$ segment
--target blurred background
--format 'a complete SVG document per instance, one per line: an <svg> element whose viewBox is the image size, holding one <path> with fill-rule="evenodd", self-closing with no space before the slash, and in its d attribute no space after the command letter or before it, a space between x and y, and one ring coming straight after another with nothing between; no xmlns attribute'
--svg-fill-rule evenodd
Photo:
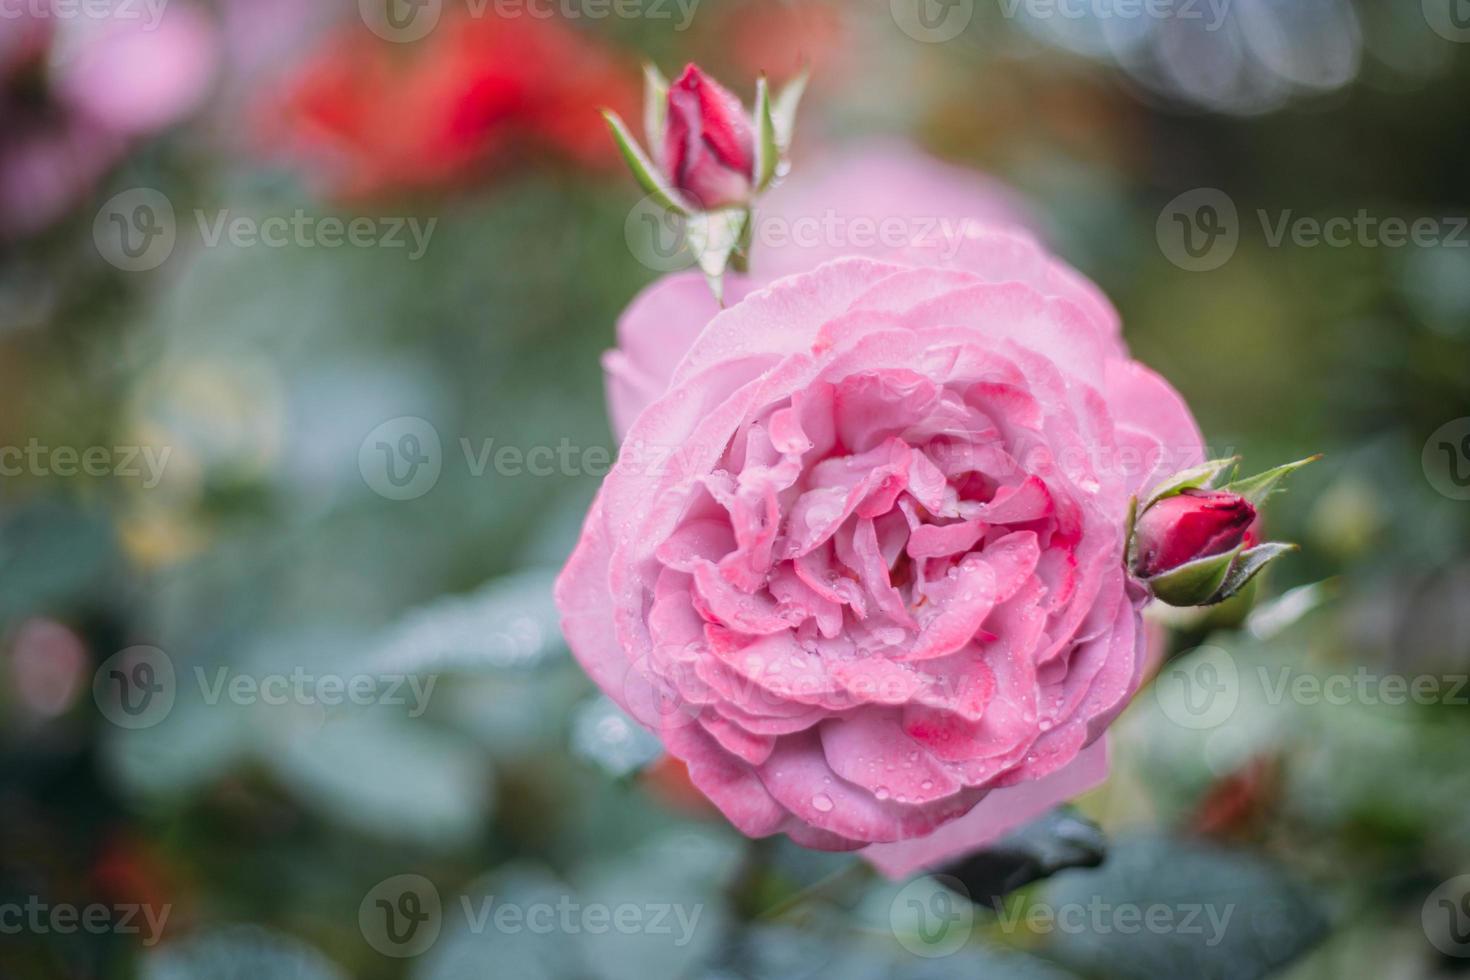
<svg viewBox="0 0 1470 980"><path fill-rule="evenodd" d="M395 978L1175 977L1418 978L1470 973L1470 416L1470 208L1463 171L1470 120L1470 6L1463 0L740 0L0 0L0 977ZM932 878L889 884L855 859L738 836L578 670L560 640L548 589L612 454L598 361L624 304L662 271L635 242L637 192L594 110L608 104L636 118L644 58L672 73L693 59L749 99L756 74L812 68L793 163L859 138L900 137L1013 187L1053 248L1100 283L1121 309L1132 349L1185 393L1217 454L1244 453L1255 469L1323 451L1268 513L1271 536L1303 543L1245 603L1158 626L1170 659L1115 728L1113 778L1078 805L1108 836L1106 861L1046 877L995 901L968 902Z"/></svg>

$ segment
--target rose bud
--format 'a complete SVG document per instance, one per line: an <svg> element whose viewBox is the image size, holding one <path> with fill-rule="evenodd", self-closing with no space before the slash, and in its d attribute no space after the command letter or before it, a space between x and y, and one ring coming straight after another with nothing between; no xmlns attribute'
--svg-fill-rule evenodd
<svg viewBox="0 0 1470 980"><path fill-rule="evenodd" d="M751 193L755 161L753 124L740 100L691 63L669 88L663 152L663 167L672 184L706 211L743 203Z"/></svg>
<svg viewBox="0 0 1470 980"><path fill-rule="evenodd" d="M1135 572L1140 578L1149 579L1195 560L1229 552L1244 542L1256 515L1255 507L1244 497L1229 492L1187 488L1179 494L1157 501L1139 517L1135 533L1136 549Z"/></svg>

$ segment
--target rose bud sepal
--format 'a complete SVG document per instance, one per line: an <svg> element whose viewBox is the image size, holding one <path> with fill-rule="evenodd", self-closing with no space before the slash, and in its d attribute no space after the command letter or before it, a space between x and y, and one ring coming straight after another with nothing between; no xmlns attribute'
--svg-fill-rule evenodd
<svg viewBox="0 0 1470 980"><path fill-rule="evenodd" d="M1230 551L1193 560L1143 580L1155 597L1171 606L1187 607L1207 605L1223 599L1216 597L1224 585L1236 560L1243 551L1244 545L1238 545Z"/></svg>

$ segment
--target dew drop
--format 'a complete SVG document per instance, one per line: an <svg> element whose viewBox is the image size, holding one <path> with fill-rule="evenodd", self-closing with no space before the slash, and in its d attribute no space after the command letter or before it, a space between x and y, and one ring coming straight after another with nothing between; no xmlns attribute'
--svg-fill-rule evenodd
<svg viewBox="0 0 1470 980"><path fill-rule="evenodd" d="M933 789L934 784L932 780L927 779L922 781L920 785L922 790L928 791Z"/></svg>
<svg viewBox="0 0 1470 980"><path fill-rule="evenodd" d="M831 811L834 805L830 797L823 793L813 797L811 801L812 805L817 811L825 813Z"/></svg>
<svg viewBox="0 0 1470 980"><path fill-rule="evenodd" d="M874 796L881 801L887 800L890 796L890 792L887 787L880 786L875 789Z"/></svg>

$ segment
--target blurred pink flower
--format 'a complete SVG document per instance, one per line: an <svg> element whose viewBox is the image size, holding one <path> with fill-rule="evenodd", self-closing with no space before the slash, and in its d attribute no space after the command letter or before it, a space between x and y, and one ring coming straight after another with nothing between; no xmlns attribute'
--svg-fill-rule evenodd
<svg viewBox="0 0 1470 980"><path fill-rule="evenodd" d="M214 70L217 42L210 23L195 7L170 2L155 24L136 10L102 17L37 15L25 11L7 22L6 41L0 45L0 235L11 236L33 233L56 219L92 188L137 139L157 133L185 118L204 101Z"/></svg>

